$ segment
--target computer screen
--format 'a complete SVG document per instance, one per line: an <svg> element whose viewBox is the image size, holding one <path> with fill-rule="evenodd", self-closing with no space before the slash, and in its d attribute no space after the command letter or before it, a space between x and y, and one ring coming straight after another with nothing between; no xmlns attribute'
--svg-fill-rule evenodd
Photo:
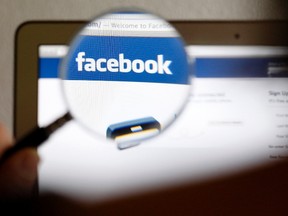
<svg viewBox="0 0 288 216"><path fill-rule="evenodd" d="M39 185L41 193L47 190L84 198L103 199L165 185L170 185L192 180L197 181L209 177L236 171L251 164L280 160L287 158L288 140L288 47L272 46L187 45L186 49L193 66L194 75L190 97L185 109L176 122L160 136L130 149L120 151L114 146L109 145L103 140L99 139L76 123L72 121L55 133L39 150L42 161L39 170ZM38 124L43 127L67 111L62 95L60 81L58 77L59 66L69 47L65 45L44 45L39 46L38 116Z"/></svg>

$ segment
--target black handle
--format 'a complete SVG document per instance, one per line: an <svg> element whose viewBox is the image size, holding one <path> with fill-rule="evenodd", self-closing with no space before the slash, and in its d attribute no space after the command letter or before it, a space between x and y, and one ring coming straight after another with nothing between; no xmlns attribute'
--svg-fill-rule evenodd
<svg viewBox="0 0 288 216"><path fill-rule="evenodd" d="M24 148L29 147L37 147L46 140L48 139L49 135L45 129L46 128L35 128L35 129L25 136L18 141L17 141L15 145L6 150L2 155L0 159L0 165L8 158L15 153Z"/></svg>
<svg viewBox="0 0 288 216"><path fill-rule="evenodd" d="M0 158L0 166L8 158L15 153L24 148L28 147L32 147L36 148L49 138L50 135L59 128L72 119L72 116L69 114L71 113L67 113L62 116L50 124L48 126L39 128L39 127L36 128L15 143L15 145L5 151Z"/></svg>

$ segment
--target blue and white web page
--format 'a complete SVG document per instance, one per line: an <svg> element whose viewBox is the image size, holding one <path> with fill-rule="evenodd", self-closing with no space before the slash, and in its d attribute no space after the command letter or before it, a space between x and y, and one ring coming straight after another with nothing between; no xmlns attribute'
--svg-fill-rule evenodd
<svg viewBox="0 0 288 216"><path fill-rule="evenodd" d="M187 51L193 63L195 76L193 80L189 102L177 121L161 135L156 138L143 143L137 147L122 151L100 139L84 129L73 120L54 134L39 150L42 161L39 170L39 179L40 191L50 190L86 199L103 199L152 188L176 184L187 181L199 181L206 178L237 171L251 165L280 160L288 158L288 68L287 61L288 47L248 46L192 46L187 46ZM62 95L60 81L58 77L58 65L67 52L68 47L59 45L41 45L39 49L38 121L40 126L46 125L67 111Z"/></svg>

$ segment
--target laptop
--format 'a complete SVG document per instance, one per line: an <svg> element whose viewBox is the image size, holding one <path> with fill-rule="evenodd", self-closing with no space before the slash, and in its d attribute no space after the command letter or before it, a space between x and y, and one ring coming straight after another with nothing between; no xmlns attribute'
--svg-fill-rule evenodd
<svg viewBox="0 0 288 216"><path fill-rule="evenodd" d="M271 163L288 158L288 59L287 22L276 21L242 22L217 22L171 21L182 35L186 43L186 49L194 69L194 75L189 102L177 121L161 135L135 147L120 151L114 146L95 136L83 128L73 120L52 135L50 139L38 149L41 159L38 176L38 186L40 194L48 191L83 200L107 200L161 188L172 187L190 182L198 182L231 174L265 163ZM61 61L69 49L69 43L85 22L47 21L49 22L28 22L20 26L17 32L15 42L15 76L14 133L17 139L36 126L44 126L66 112L67 108L63 100L58 72Z"/></svg>

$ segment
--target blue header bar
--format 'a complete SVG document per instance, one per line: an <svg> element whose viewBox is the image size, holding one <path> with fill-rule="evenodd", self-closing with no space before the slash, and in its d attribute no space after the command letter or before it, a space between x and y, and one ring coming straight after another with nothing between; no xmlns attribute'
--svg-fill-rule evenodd
<svg viewBox="0 0 288 216"><path fill-rule="evenodd" d="M288 77L288 58L281 58L196 58L194 69L195 69L196 77L203 78L237 78L270 77ZM59 58L39 58L39 78L58 78L58 70L60 65L61 59Z"/></svg>

